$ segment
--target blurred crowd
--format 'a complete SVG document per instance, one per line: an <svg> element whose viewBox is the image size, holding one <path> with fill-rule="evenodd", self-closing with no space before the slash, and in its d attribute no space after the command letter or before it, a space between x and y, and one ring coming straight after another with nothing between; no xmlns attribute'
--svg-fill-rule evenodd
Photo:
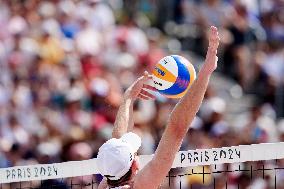
<svg viewBox="0 0 284 189"><path fill-rule="evenodd" d="M111 137L111 133L117 110L121 102L124 90L146 70L151 71L158 60L169 54L180 54L189 59L195 66L203 61L207 48L207 32L210 25L218 26L221 39L221 46L219 50L219 65L217 73L223 80L231 80L247 95L253 95L254 102L245 110L234 115L235 119L226 119L226 115L229 111L230 102L211 84L207 91L204 102L182 146L182 150L217 147L256 143L284 141L284 65L284 2L280 0L146 0L54 0L47 1L32 0L0 0L0 7L0 167L5 167L38 163L48 163L95 158L101 144ZM177 101L158 95L156 101L137 101L134 107L135 130L142 136L141 154L153 154L162 134L169 114ZM224 188L228 185L232 188L236 188L238 182L243 187L263 189L269 188L273 178L269 177L263 179L261 174L250 181L244 173L231 176L227 184L222 177L216 177L217 188ZM197 188L212 188L213 181L209 179L206 187L202 185L200 179L189 179L183 186L187 188L189 183L195 184ZM284 175L282 172L277 188L284 188L283 181ZM279 161L276 166L284 166L284 162Z"/></svg>

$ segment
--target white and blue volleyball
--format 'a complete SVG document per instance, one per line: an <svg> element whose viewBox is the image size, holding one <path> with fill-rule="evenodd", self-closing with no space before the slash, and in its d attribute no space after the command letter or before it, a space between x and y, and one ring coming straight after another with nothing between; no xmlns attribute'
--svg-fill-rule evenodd
<svg viewBox="0 0 284 189"><path fill-rule="evenodd" d="M170 55L172 56L167 56L163 58L158 62L153 71L153 73L154 87L162 94L169 98L180 98L184 96L184 95L193 83L196 78L196 73L194 67L188 60L181 56L177 55Z"/></svg>

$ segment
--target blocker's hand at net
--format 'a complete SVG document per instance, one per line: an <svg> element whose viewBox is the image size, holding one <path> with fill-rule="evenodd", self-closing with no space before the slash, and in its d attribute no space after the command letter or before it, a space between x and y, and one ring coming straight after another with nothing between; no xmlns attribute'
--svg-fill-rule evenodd
<svg viewBox="0 0 284 189"><path fill-rule="evenodd" d="M148 81L152 79L152 76L146 71L145 71L143 76L142 76L135 81L126 91L124 95L124 98L127 99L135 100L138 98L146 100L153 99L155 99L155 97L154 95L150 93L146 90L144 89L148 89L152 91L158 91L153 87L151 86L146 84Z"/></svg>
<svg viewBox="0 0 284 189"><path fill-rule="evenodd" d="M217 63L218 59L217 54L217 50L219 45L220 37L219 39L218 29L216 27L212 26L211 26L210 30L209 39L209 46L207 52L205 63L205 67L208 72L211 73L217 68Z"/></svg>

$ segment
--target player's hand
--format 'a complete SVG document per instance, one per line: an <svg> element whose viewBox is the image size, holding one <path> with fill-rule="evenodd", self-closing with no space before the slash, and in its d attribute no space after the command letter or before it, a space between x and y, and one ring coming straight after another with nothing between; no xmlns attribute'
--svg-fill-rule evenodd
<svg viewBox="0 0 284 189"><path fill-rule="evenodd" d="M144 89L148 89L152 91L158 91L153 87L151 86L146 84L148 81L152 79L152 76L147 73L149 72L145 71L143 76L142 76L135 81L126 91L124 95L124 99L128 99L135 100L138 98L146 100L153 99L155 99L155 97L154 95L150 93L146 90Z"/></svg>
<svg viewBox="0 0 284 189"><path fill-rule="evenodd" d="M217 63L218 59L217 54L217 50L219 45L220 37L219 39L218 29L216 27L212 26L211 26L210 30L209 39L209 46L208 48L205 62L206 70L211 73L217 68Z"/></svg>

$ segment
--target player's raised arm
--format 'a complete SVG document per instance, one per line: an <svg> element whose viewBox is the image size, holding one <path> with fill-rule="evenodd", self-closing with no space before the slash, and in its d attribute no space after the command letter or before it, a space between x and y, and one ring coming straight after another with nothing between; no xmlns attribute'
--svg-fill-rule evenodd
<svg viewBox="0 0 284 189"><path fill-rule="evenodd" d="M207 53L205 62L199 73L197 78L190 89L187 93L177 104L173 110L169 118L167 126L156 151L154 157L138 174L135 180L135 189L142 188L152 189L156 189L161 183L168 173L170 169L176 154L180 147L183 139L187 132L189 127L197 112L201 104L208 85L209 80L212 73L216 68L218 59L216 55L219 43L219 39L218 32L216 27L211 27L210 30L209 45Z"/></svg>
<svg viewBox="0 0 284 189"><path fill-rule="evenodd" d="M133 128L134 123L133 118L133 105L134 101L138 98L146 100L155 98L155 97L144 89L157 90L152 87L146 84L149 79L150 81L151 77L146 71L143 76L137 79L126 91L123 97L123 101L119 108L114 125L114 128L112 133L112 137L115 138L119 138L124 134L127 132L132 130Z"/></svg>

